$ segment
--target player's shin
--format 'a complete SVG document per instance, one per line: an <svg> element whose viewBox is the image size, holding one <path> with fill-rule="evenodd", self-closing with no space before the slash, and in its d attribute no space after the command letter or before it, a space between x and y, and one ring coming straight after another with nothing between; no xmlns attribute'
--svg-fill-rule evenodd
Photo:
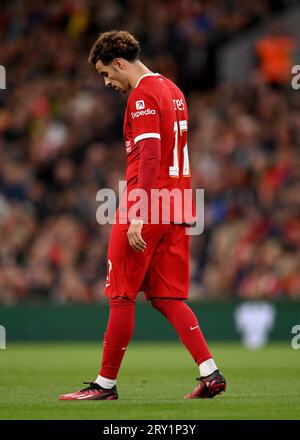
<svg viewBox="0 0 300 440"><path fill-rule="evenodd" d="M133 334L134 326L135 302L127 298L117 297L119 298L110 299L110 314L104 338L102 364L96 382L97 383L104 388L110 388L115 385L119 370L127 347Z"/></svg>
<svg viewBox="0 0 300 440"><path fill-rule="evenodd" d="M176 330L181 340L190 353L194 360L200 368L200 366L205 373L210 370L214 363L212 357L200 328L197 318L191 308L184 302L178 299L156 299L152 301L152 305L162 313L166 317Z"/></svg>

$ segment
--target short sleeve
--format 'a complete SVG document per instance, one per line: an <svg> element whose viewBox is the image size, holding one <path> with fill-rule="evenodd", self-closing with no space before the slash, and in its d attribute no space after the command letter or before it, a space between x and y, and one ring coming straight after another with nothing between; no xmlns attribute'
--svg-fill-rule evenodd
<svg viewBox="0 0 300 440"><path fill-rule="evenodd" d="M136 143L143 139L152 138L161 139L160 134L160 111L156 99L149 93L144 90L136 90L131 93L128 102L128 117L131 126L134 142Z"/></svg>

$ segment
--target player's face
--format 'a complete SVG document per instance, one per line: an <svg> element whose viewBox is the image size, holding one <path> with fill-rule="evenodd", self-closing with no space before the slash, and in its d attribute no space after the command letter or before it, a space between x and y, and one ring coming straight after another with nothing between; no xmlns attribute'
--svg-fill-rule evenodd
<svg viewBox="0 0 300 440"><path fill-rule="evenodd" d="M104 78L105 85L113 89L122 93L127 93L130 88L129 82L126 78L125 72L118 65L114 65L114 62L108 65L104 65L101 61L98 61L95 66L100 75Z"/></svg>

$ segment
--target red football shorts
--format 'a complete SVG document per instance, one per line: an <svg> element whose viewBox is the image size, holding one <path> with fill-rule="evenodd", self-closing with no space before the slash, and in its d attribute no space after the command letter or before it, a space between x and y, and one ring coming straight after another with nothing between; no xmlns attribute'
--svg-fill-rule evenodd
<svg viewBox="0 0 300 440"><path fill-rule="evenodd" d="M174 224L145 224L142 229L142 236L147 245L145 252L135 252L129 244L127 236L128 224L114 224L111 230L107 258L107 275L105 295L110 298L121 296L135 299L139 292L143 291L146 299L165 297L187 299L189 287L189 253L190 237L186 232L186 225Z"/></svg>

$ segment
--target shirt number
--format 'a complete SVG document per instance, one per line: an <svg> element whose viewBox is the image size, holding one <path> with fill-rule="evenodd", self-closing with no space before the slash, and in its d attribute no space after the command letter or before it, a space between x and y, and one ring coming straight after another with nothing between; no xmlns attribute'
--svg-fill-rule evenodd
<svg viewBox="0 0 300 440"><path fill-rule="evenodd" d="M172 177L179 177L179 155L178 150L179 136L181 136L184 131L187 131L187 120L180 120L179 123L176 120L174 123L175 143L173 151L173 165L169 167L169 175ZM190 175L190 170L188 152L188 147L186 143L183 149L183 166L182 175L186 177Z"/></svg>

